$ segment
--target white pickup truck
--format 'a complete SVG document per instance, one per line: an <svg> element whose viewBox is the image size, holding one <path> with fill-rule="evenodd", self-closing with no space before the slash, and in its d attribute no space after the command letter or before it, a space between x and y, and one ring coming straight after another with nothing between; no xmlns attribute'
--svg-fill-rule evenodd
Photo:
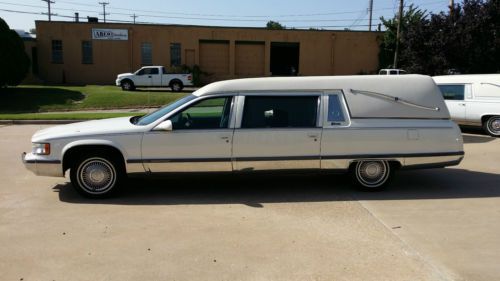
<svg viewBox="0 0 500 281"><path fill-rule="evenodd" d="M170 87L175 92L179 92L186 86L192 86L192 74L189 73L185 74L178 74L168 73L164 66L149 66L141 68L134 73L123 73L117 75L116 86L121 86L123 90L131 91L138 87Z"/></svg>

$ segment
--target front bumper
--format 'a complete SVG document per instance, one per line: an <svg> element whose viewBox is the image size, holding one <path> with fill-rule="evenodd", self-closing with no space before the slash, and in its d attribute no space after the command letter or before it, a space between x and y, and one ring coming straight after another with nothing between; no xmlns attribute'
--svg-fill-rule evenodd
<svg viewBox="0 0 500 281"><path fill-rule="evenodd" d="M64 177L64 175L62 170L61 161L57 160L51 160L40 158L40 156L29 153L23 152L21 156L24 166L29 170L35 174L41 176Z"/></svg>
<svg viewBox="0 0 500 281"><path fill-rule="evenodd" d="M116 79L115 82L116 87L117 86L121 86L121 79Z"/></svg>

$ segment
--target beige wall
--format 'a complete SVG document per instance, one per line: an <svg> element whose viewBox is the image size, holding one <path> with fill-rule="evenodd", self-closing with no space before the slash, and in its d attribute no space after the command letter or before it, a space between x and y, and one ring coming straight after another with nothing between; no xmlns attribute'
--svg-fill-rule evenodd
<svg viewBox="0 0 500 281"><path fill-rule="evenodd" d="M362 72L376 72L378 65L378 32L317 31L301 30L270 30L255 28L238 28L121 24L56 22L36 21L40 77L50 83L61 83L64 76L67 83L80 84L113 84L118 73L131 72L141 67L140 45L144 42L150 42L152 46L153 64L158 65L170 66L170 43L181 43L181 59L183 64L199 64L202 70L213 74L205 78L205 82L232 78L270 75L270 50L271 42L296 42L300 44L299 75L347 75ZM81 44L82 40L91 40L91 28L106 28L127 29L129 33L129 41L93 40L93 64L82 64ZM63 64L55 64L51 62L51 40L63 40Z"/></svg>

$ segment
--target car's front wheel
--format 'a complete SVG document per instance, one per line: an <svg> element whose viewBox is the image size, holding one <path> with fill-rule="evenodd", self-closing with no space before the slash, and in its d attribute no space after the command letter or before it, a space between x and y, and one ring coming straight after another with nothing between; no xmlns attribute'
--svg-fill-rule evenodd
<svg viewBox="0 0 500 281"><path fill-rule="evenodd" d="M354 182L361 190L366 191L380 191L385 187L393 173L391 166L388 161L382 160L363 160L357 162L353 164L351 171L351 176Z"/></svg>
<svg viewBox="0 0 500 281"><path fill-rule="evenodd" d="M124 171L123 166L119 164L119 161L109 156L92 155L94 156L90 156L82 157L74 163L70 170L70 178L73 186L82 196L93 198L105 198L111 196L116 192L123 177Z"/></svg>
<svg viewBox="0 0 500 281"><path fill-rule="evenodd" d="M495 137L499 137L500 135L500 116L491 116L484 122L483 127L486 132L490 135Z"/></svg>
<svg viewBox="0 0 500 281"><path fill-rule="evenodd" d="M122 90L127 91L131 91L135 90L135 86L133 82L129 80L126 80L121 82L121 86Z"/></svg>

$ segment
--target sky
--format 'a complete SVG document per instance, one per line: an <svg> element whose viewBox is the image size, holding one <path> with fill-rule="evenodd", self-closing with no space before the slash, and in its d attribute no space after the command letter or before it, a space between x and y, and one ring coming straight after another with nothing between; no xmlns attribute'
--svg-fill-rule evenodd
<svg viewBox="0 0 500 281"><path fill-rule="evenodd" d="M277 21L289 28L320 28L334 30L368 30L369 17L368 8L370 0L349 0L345 1L333 0L289 0L285 1L269 0L232 1L228 0L191 0L187 1L153 0L55 0L51 5L53 15L51 20L64 21L73 21L75 12L79 12L81 20L86 20L87 16L98 17L99 21L103 21L103 9L99 2L110 2L106 6L107 22L132 22L135 13L137 23L149 23L226 26L264 27L269 20ZM27 31L35 26L34 20L47 20L47 3L42 0L0 0L0 15L9 25L11 29L23 29ZM372 25L375 30L380 17L391 18L398 10L399 0L373 0L373 18ZM449 0L406 0L404 6L413 4L429 12L438 13L448 9Z"/></svg>

